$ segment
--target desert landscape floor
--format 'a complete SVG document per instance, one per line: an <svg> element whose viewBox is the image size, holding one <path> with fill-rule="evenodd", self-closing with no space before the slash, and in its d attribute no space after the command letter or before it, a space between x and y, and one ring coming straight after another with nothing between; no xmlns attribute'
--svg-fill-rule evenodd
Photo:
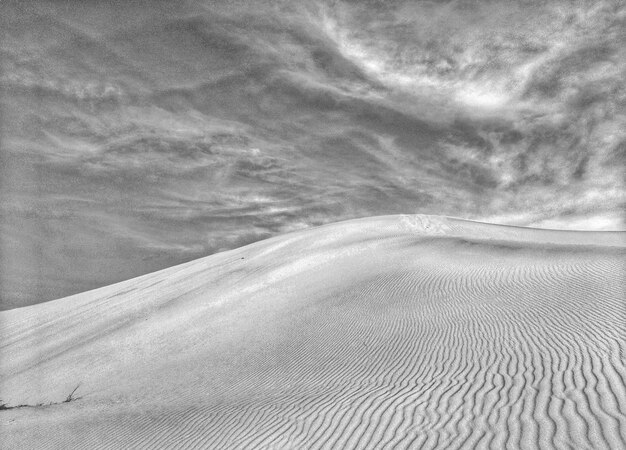
<svg viewBox="0 0 626 450"><path fill-rule="evenodd" d="M287 234L85 293L37 305L0 312L0 398L10 409L0 410L0 446L7 449L204 448L245 449L448 449L467 448L626 449L626 254L624 233L551 231L493 225L442 217L405 215L358 219ZM77 385L72 401L63 402Z"/></svg>

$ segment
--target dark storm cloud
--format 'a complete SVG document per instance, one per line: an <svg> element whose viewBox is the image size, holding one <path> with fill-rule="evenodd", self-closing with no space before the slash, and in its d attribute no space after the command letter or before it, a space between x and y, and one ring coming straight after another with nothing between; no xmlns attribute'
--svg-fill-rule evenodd
<svg viewBox="0 0 626 450"><path fill-rule="evenodd" d="M624 201L622 169L626 124L624 8L615 2L479 2L285 1L231 2L6 2L2 4L4 39L0 42L2 129L2 252L2 308L38 302L102 285L288 231L352 217L413 212L444 214L512 223L596 228L624 226L618 211Z"/></svg>

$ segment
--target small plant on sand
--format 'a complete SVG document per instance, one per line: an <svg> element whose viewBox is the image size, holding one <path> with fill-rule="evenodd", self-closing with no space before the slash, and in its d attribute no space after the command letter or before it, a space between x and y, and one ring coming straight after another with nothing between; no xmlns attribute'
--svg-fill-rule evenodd
<svg viewBox="0 0 626 450"><path fill-rule="evenodd" d="M15 406L11 406L4 402L5 401L0 400L0 411L21 408L31 408L47 406L53 405L57 405L63 403L68 403L80 399L80 397L73 396L80 386L81 383L79 383L62 402L51 402L46 404L42 403L38 403L34 405L24 404L17 405Z"/></svg>
<svg viewBox="0 0 626 450"><path fill-rule="evenodd" d="M78 397L74 397L74 394L80 386L81 383L78 383L76 387L74 389L66 398L63 402L64 403L68 403L70 402L78 399Z"/></svg>

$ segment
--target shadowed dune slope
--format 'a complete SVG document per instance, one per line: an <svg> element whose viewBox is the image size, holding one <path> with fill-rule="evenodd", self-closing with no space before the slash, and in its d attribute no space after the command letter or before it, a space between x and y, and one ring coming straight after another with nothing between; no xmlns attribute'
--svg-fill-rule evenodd
<svg viewBox="0 0 626 450"><path fill-rule="evenodd" d="M273 238L93 291L42 304L1 312L0 397L10 405L61 402L80 381L76 402L0 411L2 448L247 448L251 449L418 448L577 448L611 449L626 448L625 233L560 232L499 226L433 216L386 216L337 223Z"/></svg>

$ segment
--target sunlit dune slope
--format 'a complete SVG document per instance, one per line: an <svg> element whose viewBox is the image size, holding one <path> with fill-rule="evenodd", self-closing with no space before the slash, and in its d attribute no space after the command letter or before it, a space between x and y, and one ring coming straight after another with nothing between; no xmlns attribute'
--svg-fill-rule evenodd
<svg viewBox="0 0 626 450"><path fill-rule="evenodd" d="M78 401L0 411L2 448L373 448L598 448L626 448L626 330L624 233L561 232L499 226L432 216L387 216L337 223L273 238L107 287L47 303L1 312L0 398L10 405L61 402L79 382Z"/></svg>

